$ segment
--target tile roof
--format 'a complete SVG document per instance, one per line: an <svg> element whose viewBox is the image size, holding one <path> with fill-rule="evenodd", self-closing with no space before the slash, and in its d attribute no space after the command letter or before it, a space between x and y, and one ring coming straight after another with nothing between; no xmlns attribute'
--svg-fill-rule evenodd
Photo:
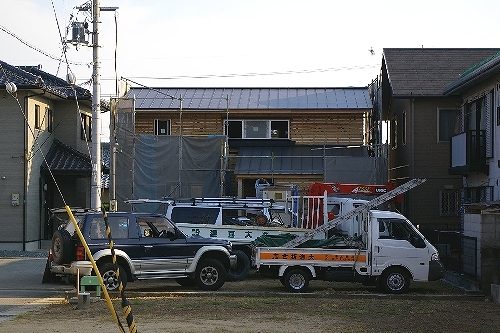
<svg viewBox="0 0 500 333"><path fill-rule="evenodd" d="M462 74L459 79L449 85L444 92L446 94L451 94L458 93L464 89L474 84L475 82L486 79L493 75L500 73L500 50L499 52L477 64Z"/></svg>
<svg viewBox="0 0 500 333"><path fill-rule="evenodd" d="M41 171L43 172L47 172L49 167L55 175L66 174L78 174L91 175L92 171L90 158L86 155L66 145L58 140L55 140L46 156L47 164L42 162Z"/></svg>
<svg viewBox="0 0 500 333"><path fill-rule="evenodd" d="M18 89L43 89L55 95L64 99L74 99L74 92L72 86L70 85L64 80L58 77L43 71L37 66L12 66L0 60L0 88L5 88L6 82L11 82L15 83ZM75 86L75 90L79 99L86 100L91 100L91 93L87 90L81 87Z"/></svg>
<svg viewBox="0 0 500 333"><path fill-rule="evenodd" d="M135 108L145 110L180 109L179 97L183 99L183 110L211 110L240 109L260 110L265 109L345 109L365 111L372 108L367 87L351 87L349 88L131 88L126 97L135 97ZM229 105L227 105L226 97L229 97Z"/></svg>
<svg viewBox="0 0 500 333"><path fill-rule="evenodd" d="M392 90L393 96L442 96L445 89L449 84L460 78L462 73L475 64L497 53L500 49L442 48L430 49L432 48L387 48L383 50L383 57L385 62L390 83Z"/></svg>

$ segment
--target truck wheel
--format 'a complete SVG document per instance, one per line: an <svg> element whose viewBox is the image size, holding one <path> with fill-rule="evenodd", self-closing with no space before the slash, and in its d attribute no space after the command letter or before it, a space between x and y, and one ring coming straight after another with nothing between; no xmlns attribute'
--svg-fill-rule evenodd
<svg viewBox="0 0 500 333"><path fill-rule="evenodd" d="M292 292L302 292L307 288L309 283L310 277L309 273L302 269L298 268L292 268L287 270L283 277L285 287Z"/></svg>
<svg viewBox="0 0 500 333"><path fill-rule="evenodd" d="M400 294L406 292L409 288L410 282L410 278L407 272L402 269L398 268L390 268L385 271L380 278L379 282L379 286L384 292L394 294Z"/></svg>
<svg viewBox="0 0 500 333"><path fill-rule="evenodd" d="M115 265L109 262L99 265L99 270L103 279L104 284L108 291L119 291L119 283L118 276L115 270ZM119 268L121 281L122 281L123 287L125 287L127 282L127 274L125 268L119 264L117 264L116 267Z"/></svg>
<svg viewBox="0 0 500 333"><path fill-rule="evenodd" d="M234 269L230 269L228 273L228 280L231 281L239 281L243 280L248 276L251 264L249 258L244 251L240 250L236 250L232 252L235 254L237 258L237 263L235 268Z"/></svg>
<svg viewBox="0 0 500 333"><path fill-rule="evenodd" d="M71 237L68 231L64 229L62 229L54 232L52 239L51 249L53 261L56 264L62 264L69 263L72 258L72 246Z"/></svg>
<svg viewBox="0 0 500 333"><path fill-rule="evenodd" d="M218 260L212 259L204 259L198 266L196 272L196 283L200 289L205 290L214 291L220 289L223 285L225 281L227 273L224 267Z"/></svg>

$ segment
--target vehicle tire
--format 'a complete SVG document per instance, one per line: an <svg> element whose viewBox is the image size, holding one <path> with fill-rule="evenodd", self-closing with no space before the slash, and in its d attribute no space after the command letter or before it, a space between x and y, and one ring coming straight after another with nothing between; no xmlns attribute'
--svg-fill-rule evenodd
<svg viewBox="0 0 500 333"><path fill-rule="evenodd" d="M196 282L193 278L187 277L183 277L185 278L178 278L174 280L180 285L184 287L191 287L196 286Z"/></svg>
<svg viewBox="0 0 500 333"><path fill-rule="evenodd" d="M73 254L73 245L71 241L71 237L68 231L64 229L62 229L54 232L52 239L51 248L53 262L56 264L63 264L71 262Z"/></svg>
<svg viewBox="0 0 500 333"><path fill-rule="evenodd" d="M234 250L233 253L237 258L237 264L235 268L234 269L230 269L228 273L228 280L231 281L240 281L245 279L248 275L250 270L251 264L250 259L244 251L240 250Z"/></svg>
<svg viewBox="0 0 500 333"><path fill-rule="evenodd" d="M299 268L291 268L286 271L283 277L283 282L282 282L287 289L292 292L302 292L306 290L309 284L310 278L310 274L303 269Z"/></svg>
<svg viewBox="0 0 500 333"><path fill-rule="evenodd" d="M381 290L387 293L394 294L400 294L405 292L409 289L410 281L410 277L408 273L404 270L400 268L390 268L384 271L379 280L379 286Z"/></svg>
<svg viewBox="0 0 500 333"><path fill-rule="evenodd" d="M118 276L115 270L115 265L109 262L105 262L98 267L104 283L108 291L119 291L119 283ZM117 268L119 268L120 273L120 277L122 281L123 287L125 287L127 282L127 274L125 268L119 264L116 264Z"/></svg>
<svg viewBox="0 0 500 333"><path fill-rule="evenodd" d="M203 290L208 290L213 291L217 290L221 288L225 282L227 273L225 268L218 260L212 259L206 259L199 263L196 272L196 282L199 288Z"/></svg>

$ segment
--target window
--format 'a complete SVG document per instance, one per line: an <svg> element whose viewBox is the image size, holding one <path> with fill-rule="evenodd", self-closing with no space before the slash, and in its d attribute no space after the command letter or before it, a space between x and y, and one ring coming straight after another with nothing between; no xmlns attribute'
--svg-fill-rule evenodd
<svg viewBox="0 0 500 333"><path fill-rule="evenodd" d="M111 235L113 239L128 238L128 231L129 225L127 217L110 216L108 219L108 223L111 230ZM105 223L103 217L97 217L91 220L90 227L90 239L107 239Z"/></svg>
<svg viewBox="0 0 500 333"><path fill-rule="evenodd" d="M36 103L35 108L34 119L35 125L35 129L39 129L41 128L40 115L40 105L37 105Z"/></svg>
<svg viewBox="0 0 500 333"><path fill-rule="evenodd" d="M140 231L140 237L166 238L170 234L176 234L176 229L168 219L161 217L139 217L137 221Z"/></svg>
<svg viewBox="0 0 500 333"><path fill-rule="evenodd" d="M402 145L406 145L406 112L404 111L402 112L400 128L401 138L401 143Z"/></svg>
<svg viewBox="0 0 500 333"><path fill-rule="evenodd" d="M440 211L440 216L458 216L459 204L460 206L459 199L459 192L456 190L441 190L440 193L440 203L439 207Z"/></svg>
<svg viewBox="0 0 500 333"><path fill-rule="evenodd" d="M289 124L288 120L231 120L225 121L225 125L224 129L229 138L246 139L289 139Z"/></svg>
<svg viewBox="0 0 500 333"><path fill-rule="evenodd" d="M438 142L449 142L451 137L455 134L455 126L456 126L459 114L459 109L438 109Z"/></svg>
<svg viewBox="0 0 500 333"><path fill-rule="evenodd" d="M82 119L81 126L81 140L93 141L91 140L92 132L92 120L91 116L83 113L81 115L81 121Z"/></svg>
<svg viewBox="0 0 500 333"><path fill-rule="evenodd" d="M391 143L391 147L394 149L396 149L398 145L398 140L397 142L398 136L398 122L396 117L394 117L391 121L390 128L391 126L391 133L390 131L391 136L390 137Z"/></svg>
<svg viewBox="0 0 500 333"><path fill-rule="evenodd" d="M405 220L394 218L378 218L379 224L379 239L405 240L417 248L425 248L425 243L421 237L409 223Z"/></svg>
<svg viewBox="0 0 500 333"><path fill-rule="evenodd" d="M219 215L220 208L216 207L212 208L203 208L188 206L190 207L173 206L171 214L171 219L176 223L181 223L204 224L215 224Z"/></svg>
<svg viewBox="0 0 500 333"><path fill-rule="evenodd" d="M157 135L170 135L170 120L165 120L155 119L154 122L154 134Z"/></svg>
<svg viewBox="0 0 500 333"><path fill-rule="evenodd" d="M47 125L47 130L50 132L54 131L53 130L53 113L52 109L51 109L47 107L46 109Z"/></svg>

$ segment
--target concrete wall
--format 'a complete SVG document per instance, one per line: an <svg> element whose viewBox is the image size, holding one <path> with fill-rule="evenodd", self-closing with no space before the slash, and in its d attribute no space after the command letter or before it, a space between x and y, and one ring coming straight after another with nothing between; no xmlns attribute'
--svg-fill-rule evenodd
<svg viewBox="0 0 500 333"><path fill-rule="evenodd" d="M464 235L478 238L477 241L478 251L477 249L478 276L482 289L487 293L491 283L500 284L500 212L497 210L486 210L479 214L464 214Z"/></svg>

